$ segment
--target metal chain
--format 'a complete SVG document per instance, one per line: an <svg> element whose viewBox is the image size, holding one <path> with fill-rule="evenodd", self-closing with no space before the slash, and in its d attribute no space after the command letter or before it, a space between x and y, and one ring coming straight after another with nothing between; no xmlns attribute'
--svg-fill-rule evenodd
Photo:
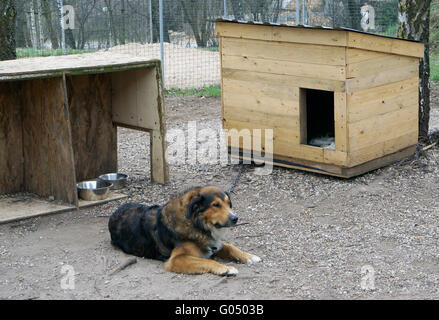
<svg viewBox="0 0 439 320"><path fill-rule="evenodd" d="M235 188L242 173L244 166L241 162L238 173L235 178L228 192L230 193L234 193L234 188Z"/></svg>

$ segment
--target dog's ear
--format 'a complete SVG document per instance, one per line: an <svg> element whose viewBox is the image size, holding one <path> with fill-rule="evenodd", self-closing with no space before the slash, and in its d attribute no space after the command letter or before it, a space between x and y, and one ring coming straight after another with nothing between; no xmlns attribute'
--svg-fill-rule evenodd
<svg viewBox="0 0 439 320"><path fill-rule="evenodd" d="M198 195L193 198L192 199L189 204L187 209L186 216L187 219L190 219L194 213L196 213L199 209L204 199L202 195Z"/></svg>
<svg viewBox="0 0 439 320"><path fill-rule="evenodd" d="M232 204L231 197L229 192L225 191L225 193L228 197L229 198L230 208L232 208Z"/></svg>

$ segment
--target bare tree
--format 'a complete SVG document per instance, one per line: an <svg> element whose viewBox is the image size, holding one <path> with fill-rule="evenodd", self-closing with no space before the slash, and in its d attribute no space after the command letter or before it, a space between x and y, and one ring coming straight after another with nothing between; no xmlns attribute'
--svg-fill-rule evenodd
<svg viewBox="0 0 439 320"><path fill-rule="evenodd" d="M237 20L244 20L246 19L255 21L272 22L277 22L282 5L282 0L254 0L250 1L236 0L231 0L231 5L233 14Z"/></svg>
<svg viewBox="0 0 439 320"><path fill-rule="evenodd" d="M0 60L8 60L16 58L16 50L15 33L16 11L15 0L4 0L0 2Z"/></svg>
<svg viewBox="0 0 439 320"><path fill-rule="evenodd" d="M79 27L79 36L78 43L77 47L80 49L84 49L87 38L86 33L86 24L91 14L95 8L97 3L97 0L83 0L79 2L78 10L74 12L76 12L76 19L78 23Z"/></svg>
<svg viewBox="0 0 439 320"><path fill-rule="evenodd" d="M430 87L429 80L430 76L429 41L430 8L431 0L420 1L414 0L399 0L398 13L399 22L398 37L411 40L423 41L425 45L424 57L419 66L420 87L419 98L419 137L424 140L428 140L429 123L430 115Z"/></svg>
<svg viewBox="0 0 439 320"><path fill-rule="evenodd" d="M41 4L42 14L44 16L45 24L51 43L53 49L58 49L59 47L58 39L52 22L52 14L51 10L52 10L50 5L49 0L41 0Z"/></svg>
<svg viewBox="0 0 439 320"><path fill-rule="evenodd" d="M184 14L185 19L190 25L198 46L199 47L206 47L208 38L206 33L208 23L207 18L207 11L208 1L188 0L182 0L181 3Z"/></svg>
<svg viewBox="0 0 439 320"><path fill-rule="evenodd" d="M112 3L112 0L104 0L105 4L107 8L109 19L109 27L111 34L112 39L113 37L113 44L116 45L117 43L117 35L115 27L114 19L114 15Z"/></svg>

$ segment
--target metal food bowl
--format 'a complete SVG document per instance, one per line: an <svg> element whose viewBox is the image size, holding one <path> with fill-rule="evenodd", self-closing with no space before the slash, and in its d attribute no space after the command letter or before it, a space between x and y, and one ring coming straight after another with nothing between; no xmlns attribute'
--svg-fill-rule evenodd
<svg viewBox="0 0 439 320"><path fill-rule="evenodd" d="M107 173L109 174L104 174L99 176L99 179L102 181L108 182L113 184L113 187L110 188L113 190L121 189L126 186L128 178L128 174L118 173Z"/></svg>
<svg viewBox="0 0 439 320"><path fill-rule="evenodd" d="M79 197L84 200L92 201L101 200L108 198L110 192L110 188L114 185L112 183L104 181L84 181L77 184L77 188Z"/></svg>

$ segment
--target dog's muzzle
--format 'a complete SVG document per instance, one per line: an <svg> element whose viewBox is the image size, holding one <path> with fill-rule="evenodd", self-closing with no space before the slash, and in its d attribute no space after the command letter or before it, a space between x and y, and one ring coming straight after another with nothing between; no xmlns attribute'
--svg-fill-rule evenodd
<svg viewBox="0 0 439 320"><path fill-rule="evenodd" d="M238 216L234 215L233 213L229 213L229 220L231 224L231 225L235 225L236 224L238 220Z"/></svg>
<svg viewBox="0 0 439 320"><path fill-rule="evenodd" d="M224 225L217 222L214 226L217 228L228 227L234 226L237 222L238 220L238 216L237 216L231 212L229 212L229 217L227 221Z"/></svg>

